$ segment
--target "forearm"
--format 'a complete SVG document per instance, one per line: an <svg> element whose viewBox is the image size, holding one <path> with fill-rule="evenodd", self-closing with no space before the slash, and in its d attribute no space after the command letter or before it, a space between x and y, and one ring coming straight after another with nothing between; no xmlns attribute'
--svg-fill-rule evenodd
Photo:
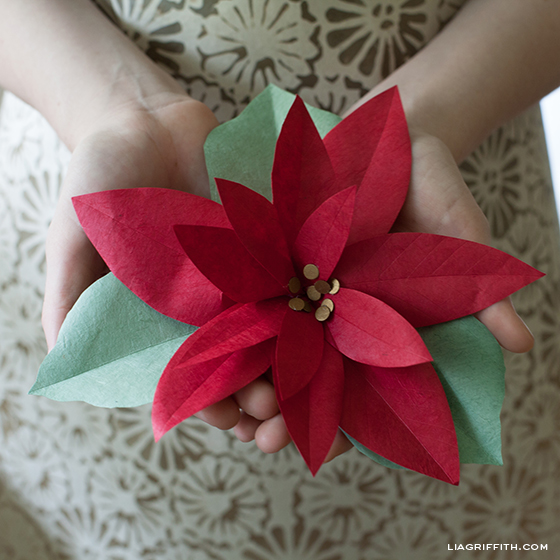
<svg viewBox="0 0 560 560"><path fill-rule="evenodd" d="M451 23L424 49L375 88L365 99L398 84L411 130L418 129L438 137L446 143L457 161L461 161L493 130L534 103L560 84L560 2L552 0L470 0Z"/></svg>
<svg viewBox="0 0 560 560"><path fill-rule="evenodd" d="M104 119L110 118L111 112L129 105L144 107L149 110L169 101L170 96L185 95L175 81L149 59L125 36L88 0L26 0L22 2L0 0L0 52L0 85L14 93L41 112L49 121L66 144L71 149Z"/></svg>

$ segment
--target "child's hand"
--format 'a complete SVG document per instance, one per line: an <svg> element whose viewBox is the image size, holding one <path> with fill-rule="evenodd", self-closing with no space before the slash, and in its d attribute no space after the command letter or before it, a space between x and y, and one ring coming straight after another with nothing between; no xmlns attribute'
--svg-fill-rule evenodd
<svg viewBox="0 0 560 560"><path fill-rule="evenodd" d="M49 349L54 346L63 320L82 292L109 270L84 233L77 219L71 201L72 196L117 188L130 188L153 186L183 190L202 196L209 196L208 178L203 153L203 145L208 134L218 123L211 111L204 105L183 95L169 97L155 110L121 108L108 115L93 132L80 141L75 148L47 240L47 279L43 312L43 325ZM272 384L262 377L253 382L233 396L211 406L196 415L221 430L236 427L236 433L242 441L249 441L256 436L258 445L266 452L276 452L289 443L290 439L279 412Z"/></svg>
<svg viewBox="0 0 560 560"><path fill-rule="evenodd" d="M43 311L43 325L49 349L53 347L63 320L82 292L97 279L107 272L107 268L81 228L70 199L78 195L112 189L151 186L184 190L203 196L209 195L208 181L203 152L203 145L207 135L218 123L211 111L203 104L182 95L169 97L154 110L149 111L138 107L116 109L107 115L95 130L84 136L75 147L47 239L47 278Z"/></svg>
<svg viewBox="0 0 560 560"><path fill-rule="evenodd" d="M409 192L402 210L392 231L419 231L466 239L485 244L491 244L489 224L463 180L452 154L442 141L435 137L418 131L411 131L412 147L412 171ZM508 298L478 313L478 317L489 329L504 348L516 352L524 352L530 350L533 344L533 337L514 309ZM255 438L260 449L276 451L290 440L280 415L262 423L243 414L235 430L240 440L248 440ZM340 431L329 455L328 461L352 447Z"/></svg>
<svg viewBox="0 0 560 560"><path fill-rule="evenodd" d="M452 154L442 141L433 136L417 131L411 131L412 147L412 170L410 187L406 201L392 231L418 231L456 237L486 244L491 244L489 224L463 180ZM272 388L263 381L260 387L249 387L242 392L248 400L238 400L244 411L234 431L240 440L247 441L254 439L262 450L269 452L277 451L289 443L290 439L280 413L262 422L264 417L272 413L276 405L273 399ZM486 325L503 347L515 352L526 352L533 346L533 337L517 314L508 298L478 313L478 318ZM339 432L327 460L331 459L352 447L346 438ZM249 410L257 400L252 401L250 395L261 391L268 404L262 412L251 414Z"/></svg>
<svg viewBox="0 0 560 560"><path fill-rule="evenodd" d="M443 142L434 136L411 130L412 148L412 171L410 187L406 201L394 227L394 231L418 231L455 237L490 245L491 239L488 221L477 204L464 181L450 151ZM526 352L533 347L533 336L515 311L509 297L478 313L477 317L484 323L504 348L514 352Z"/></svg>
<svg viewBox="0 0 560 560"><path fill-rule="evenodd" d="M110 189L153 186L183 190L202 196L209 196L208 178L203 153L203 145L208 134L218 123L211 111L203 104L182 95L168 97L156 110L121 108L108 115L97 129L80 141L75 148L47 240L47 279L43 312L43 325L49 349L54 346L63 320L82 292L109 270L84 233L77 219L71 200L73 196ZM238 405L232 397L201 412L199 416L209 423L223 429L232 428L240 418L240 406L250 414L264 421L278 412L272 385L259 379L239 393Z"/></svg>

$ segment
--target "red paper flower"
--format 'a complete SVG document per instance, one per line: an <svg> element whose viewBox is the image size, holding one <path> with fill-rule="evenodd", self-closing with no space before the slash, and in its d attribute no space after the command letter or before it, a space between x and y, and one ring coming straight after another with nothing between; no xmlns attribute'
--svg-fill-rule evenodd
<svg viewBox="0 0 560 560"><path fill-rule="evenodd" d="M148 304L168 316L202 327L187 339L168 364L157 387L152 413L156 439L187 417L241 389L272 366L277 399L290 434L313 474L317 472L330 448L339 426L372 451L402 466L456 484L460 476L457 441L447 400L426 348L415 328L456 319L479 311L541 276L538 271L495 249L463 240L421 233L388 233L407 195L411 161L409 136L397 89L392 89L365 104L321 139L301 99L296 98L278 138L272 174L273 203L243 185L222 179L216 180L223 206L195 196L162 188L112 191L75 198L75 208L86 232L115 275Z"/></svg>

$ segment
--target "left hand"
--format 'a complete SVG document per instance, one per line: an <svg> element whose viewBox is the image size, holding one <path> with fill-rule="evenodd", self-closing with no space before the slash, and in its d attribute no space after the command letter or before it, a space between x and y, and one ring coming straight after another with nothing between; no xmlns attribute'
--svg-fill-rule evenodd
<svg viewBox="0 0 560 560"><path fill-rule="evenodd" d="M488 245L492 242L489 223L469 190L449 149L441 140L422 131L411 129L412 155L412 170L409 191L401 212L394 225L393 231L410 231L437 234L464 239ZM509 297L476 314L477 318L489 329L501 345L507 350L520 353L529 351L533 345L533 336L525 324L515 311Z"/></svg>

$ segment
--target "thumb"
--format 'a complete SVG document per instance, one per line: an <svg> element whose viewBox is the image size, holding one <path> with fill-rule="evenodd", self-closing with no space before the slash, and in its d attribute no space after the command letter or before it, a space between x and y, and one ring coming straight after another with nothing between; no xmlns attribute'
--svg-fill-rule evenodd
<svg viewBox="0 0 560 560"><path fill-rule="evenodd" d="M502 347L512 352L520 353L527 352L532 349L534 342L534 338L528 327L516 312L510 298L508 297L479 312L475 315L492 333Z"/></svg>
<svg viewBox="0 0 560 560"><path fill-rule="evenodd" d="M47 235L46 254L46 277L45 294L42 315L42 323L49 352L54 346L64 319L83 291L108 271L105 264L79 225L73 220L64 220L64 216L55 216Z"/></svg>
<svg viewBox="0 0 560 560"><path fill-rule="evenodd" d="M413 172L409 192L395 228L402 231L422 231L464 239L491 246L492 240L489 223L463 179L450 151L439 139L424 135L413 135ZM528 328L515 311L510 298L506 298L477 313L476 317L490 330L497 340L505 349L515 352L526 352L532 348L534 340Z"/></svg>

